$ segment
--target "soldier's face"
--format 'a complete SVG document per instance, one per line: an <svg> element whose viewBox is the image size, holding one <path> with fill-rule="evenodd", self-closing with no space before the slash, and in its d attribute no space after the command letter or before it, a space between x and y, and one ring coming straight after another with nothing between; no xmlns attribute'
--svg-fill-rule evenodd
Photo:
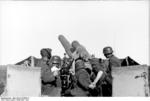
<svg viewBox="0 0 150 101"><path fill-rule="evenodd" d="M107 58L109 58L113 55L111 54L105 54L103 55Z"/></svg>
<svg viewBox="0 0 150 101"><path fill-rule="evenodd" d="M80 58L79 57L79 53L78 55L77 51L74 51L74 53L72 55L74 59Z"/></svg>
<svg viewBox="0 0 150 101"><path fill-rule="evenodd" d="M52 72L54 76L57 76L59 74L59 70L61 70L55 65L53 65L51 69Z"/></svg>
<svg viewBox="0 0 150 101"><path fill-rule="evenodd" d="M52 67L56 67L59 68L59 64L58 63L54 63L53 62Z"/></svg>
<svg viewBox="0 0 150 101"><path fill-rule="evenodd" d="M94 64L92 64L92 69L95 70L96 69L96 65Z"/></svg>
<svg viewBox="0 0 150 101"><path fill-rule="evenodd" d="M43 60L47 62L49 60L48 57L42 57Z"/></svg>

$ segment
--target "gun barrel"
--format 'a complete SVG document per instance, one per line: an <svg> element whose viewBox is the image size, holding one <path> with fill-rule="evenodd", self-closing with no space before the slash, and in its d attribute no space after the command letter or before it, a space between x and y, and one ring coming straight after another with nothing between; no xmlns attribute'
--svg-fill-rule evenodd
<svg viewBox="0 0 150 101"><path fill-rule="evenodd" d="M65 50L69 57L72 57L71 47L72 49L72 47L68 40L62 35L59 35L58 38Z"/></svg>

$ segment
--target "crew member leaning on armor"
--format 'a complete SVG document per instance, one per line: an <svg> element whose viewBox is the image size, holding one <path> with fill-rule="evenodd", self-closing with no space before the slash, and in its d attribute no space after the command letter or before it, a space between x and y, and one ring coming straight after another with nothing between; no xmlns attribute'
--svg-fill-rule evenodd
<svg viewBox="0 0 150 101"><path fill-rule="evenodd" d="M75 60L75 73L76 83L74 87L75 88L71 90L71 95L74 96L89 96L90 94L89 89L90 89L89 85L91 84L90 76L88 72L85 70L85 66L84 61L80 58L79 58Z"/></svg>
<svg viewBox="0 0 150 101"><path fill-rule="evenodd" d="M120 67L121 65L121 61L115 56L114 56L112 47L108 46L106 47L104 47L103 52L104 56L109 60L109 63L110 67Z"/></svg>
<svg viewBox="0 0 150 101"><path fill-rule="evenodd" d="M48 71L46 70L49 70L49 66L48 62L50 61L51 57L51 52L52 50L48 48L43 48L43 50L42 48L40 52L41 56L41 59L38 59L35 64L35 67L41 67L41 79L43 80L50 79L51 77L52 76L48 73L47 74ZM49 75L48 74L51 76L46 76L44 75ZM49 77L50 78L48 78L48 77Z"/></svg>
<svg viewBox="0 0 150 101"><path fill-rule="evenodd" d="M41 79L42 87L41 92L43 96L60 96L59 91L60 90L56 89L58 84L55 83L60 80L57 79L57 72L52 72L53 69L56 70L53 68L52 70L52 66L53 66L51 62L50 64L51 60L54 61L52 58L54 57L51 56L51 52L52 50L48 48L43 48L43 50L42 48L40 52L42 57L42 58L37 60L35 64L35 67L41 67Z"/></svg>
<svg viewBox="0 0 150 101"><path fill-rule="evenodd" d="M109 60L104 60L104 64L107 71L106 70L107 74L109 74L111 77L111 73L112 67L120 67L121 66L121 62L115 55L114 57L113 50L111 47L108 46L103 48L103 52L104 56Z"/></svg>
<svg viewBox="0 0 150 101"><path fill-rule="evenodd" d="M104 89L107 89L105 91L109 92L107 93L109 94L105 96L112 96L112 77L111 73L112 67L120 67L121 65L121 61L115 56L114 56L112 47L108 46L103 48L103 52L104 56L109 60L107 61L108 60L104 61L104 62L106 70L107 76L108 74L107 78L108 80L106 81L108 81L107 85L105 85Z"/></svg>
<svg viewBox="0 0 150 101"><path fill-rule="evenodd" d="M41 58L42 59L38 59L35 64L35 67L41 67L41 77L42 87L41 91L42 95L45 95L45 89L43 89L44 85L43 81L44 82L49 82L54 80L54 78L51 73L49 68L48 61L50 60L51 56L51 52L52 50L48 48L44 48L40 50Z"/></svg>

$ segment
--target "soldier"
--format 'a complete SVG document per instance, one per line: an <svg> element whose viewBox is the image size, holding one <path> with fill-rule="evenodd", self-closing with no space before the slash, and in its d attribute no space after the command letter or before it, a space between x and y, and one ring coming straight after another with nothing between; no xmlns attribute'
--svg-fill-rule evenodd
<svg viewBox="0 0 150 101"><path fill-rule="evenodd" d="M57 72L54 72L56 68L54 66L52 69L52 64L50 64L50 60L54 61L56 60L51 59L54 57L51 57L51 51L53 51L49 48L45 48L41 49L40 53L42 58L37 60L35 64L36 67L41 67L41 79L42 87L41 91L43 92L41 92L43 96L55 96L57 95L58 97L58 94L55 94L58 92L54 91L56 83L54 82L56 82L56 78ZM53 73L52 71L53 69Z"/></svg>
<svg viewBox="0 0 150 101"><path fill-rule="evenodd" d="M73 59L72 58L68 58L65 56L64 55L63 62L60 72L61 84L61 90L62 88L61 95L64 96L71 96L70 93L70 91L73 87L73 82L74 84L73 79L74 81L73 76L74 78L72 71L70 71L72 66Z"/></svg>
<svg viewBox="0 0 150 101"><path fill-rule="evenodd" d="M46 78L43 79L43 86L42 88L44 92L43 91L44 95L53 96L62 96L60 95L61 89L61 84L59 74L59 72L61 64L61 58L58 56L53 56L49 62L50 62L49 65L50 63L49 67L50 65L49 69L48 69L44 72L44 76L42 76Z"/></svg>
<svg viewBox="0 0 150 101"><path fill-rule="evenodd" d="M79 58L75 60L75 73L76 83L74 87L75 88L71 90L71 95L74 96L89 96L90 94L89 89L90 89L89 85L91 84L90 76L86 70L85 69L85 65L83 60Z"/></svg>
<svg viewBox="0 0 150 101"><path fill-rule="evenodd" d="M104 80L106 76L106 75L103 64L100 63L101 59L96 58L92 58L90 61L90 62L92 66L92 71L93 73L92 78L91 78L93 82L90 84L90 87L93 88L92 93L93 96L102 96L102 87L101 86L104 81Z"/></svg>
<svg viewBox="0 0 150 101"><path fill-rule="evenodd" d="M117 57L113 55L113 51L112 47L108 46L103 48L103 52L104 56L109 60L107 62L105 59L104 63L107 75L107 80L106 78L107 84L102 86L104 87L103 88L105 92L104 91L106 97L107 96L112 96L112 77L111 73L112 67L120 67L121 66L121 62Z"/></svg>
<svg viewBox="0 0 150 101"><path fill-rule="evenodd" d="M35 64L35 67L41 67L41 76L42 82L44 79L45 82L50 79L51 76L48 76L48 74L49 74L47 70L49 70L49 66L48 61L50 60L51 56L51 51L53 51L49 48L43 48L44 49L41 49L40 53L41 55L41 59L38 59Z"/></svg>
<svg viewBox="0 0 150 101"><path fill-rule="evenodd" d="M41 58L42 59L38 59L36 62L35 60L35 67L41 67L41 79L42 87L41 91L42 95L47 95L47 93L45 92L47 92L44 88L46 83L54 80L54 78L51 72L49 67L48 62L50 60L51 56L51 51L53 51L49 48L44 48L40 50Z"/></svg>

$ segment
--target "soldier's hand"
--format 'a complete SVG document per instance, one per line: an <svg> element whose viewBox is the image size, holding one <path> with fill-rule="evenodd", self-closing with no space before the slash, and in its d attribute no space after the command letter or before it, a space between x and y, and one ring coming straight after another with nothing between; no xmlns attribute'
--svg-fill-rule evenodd
<svg viewBox="0 0 150 101"><path fill-rule="evenodd" d="M72 53L72 56L75 61L78 57L79 59L79 54L75 51L76 52Z"/></svg>
<svg viewBox="0 0 150 101"><path fill-rule="evenodd" d="M69 72L73 75L75 75L75 71L72 69L70 69Z"/></svg>
<svg viewBox="0 0 150 101"><path fill-rule="evenodd" d="M96 86L96 84L92 83L89 85L89 88L94 89Z"/></svg>
<svg viewBox="0 0 150 101"><path fill-rule="evenodd" d="M22 65L23 66L29 67L29 61L26 60Z"/></svg>

